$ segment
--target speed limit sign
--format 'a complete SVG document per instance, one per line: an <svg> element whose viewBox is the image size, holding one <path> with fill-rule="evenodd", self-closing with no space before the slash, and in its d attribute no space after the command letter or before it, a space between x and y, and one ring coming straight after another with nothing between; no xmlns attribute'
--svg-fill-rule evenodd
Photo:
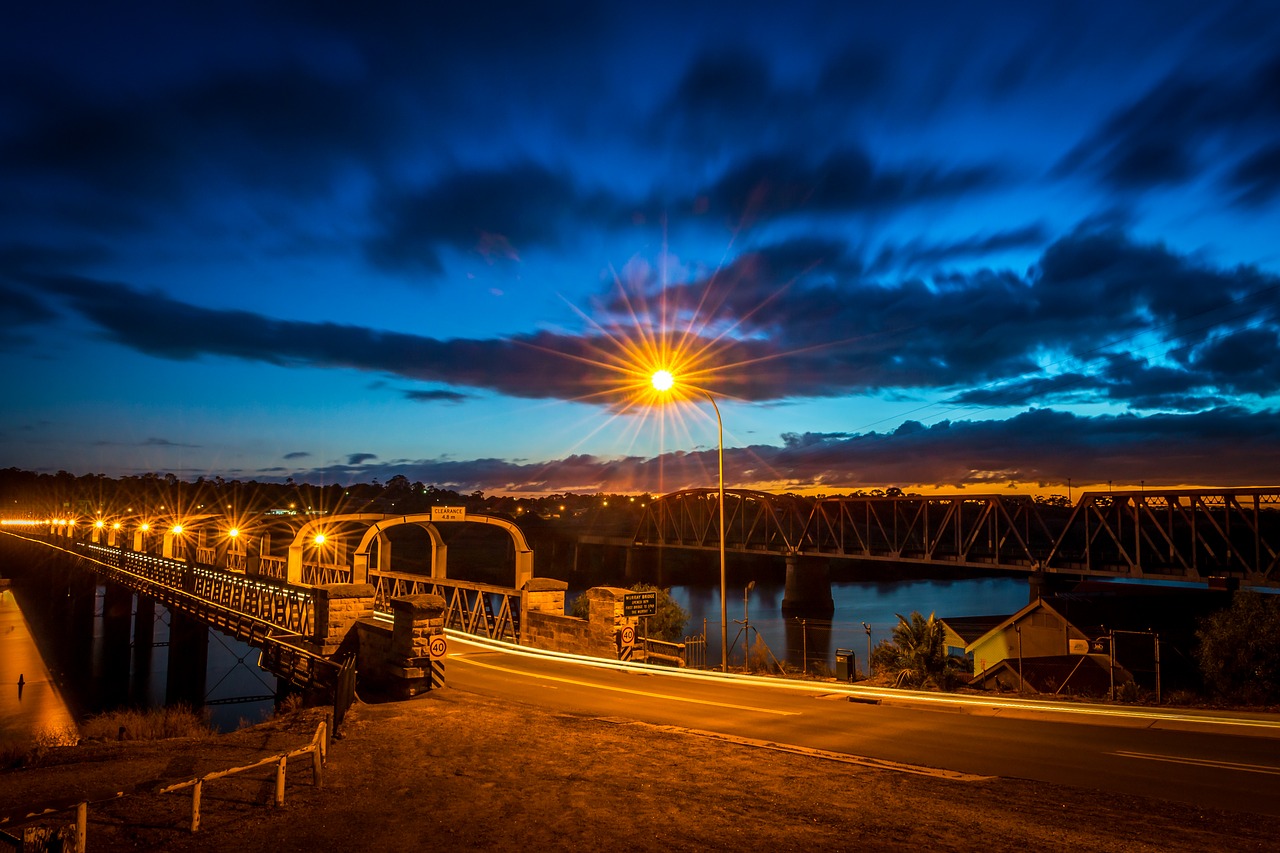
<svg viewBox="0 0 1280 853"><path fill-rule="evenodd" d="M429 651L431 659L436 660L442 659L446 656L447 650L447 638L441 634L431 638L429 645Z"/></svg>
<svg viewBox="0 0 1280 853"><path fill-rule="evenodd" d="M628 625L623 627L621 630L621 644L624 646L629 646L634 645L635 639L635 630L633 626Z"/></svg>

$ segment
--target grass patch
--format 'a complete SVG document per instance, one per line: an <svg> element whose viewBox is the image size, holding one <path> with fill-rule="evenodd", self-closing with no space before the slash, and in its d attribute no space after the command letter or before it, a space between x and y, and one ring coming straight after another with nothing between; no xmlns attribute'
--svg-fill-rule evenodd
<svg viewBox="0 0 1280 853"><path fill-rule="evenodd" d="M85 740L154 740L176 738L204 738L216 734L205 716L184 705L144 710L119 710L102 714L89 719L80 727Z"/></svg>
<svg viewBox="0 0 1280 853"><path fill-rule="evenodd" d="M50 750L56 747L74 746L79 740L79 733L73 725L63 728L46 730L31 736L20 737L10 735L0 740L0 771L16 770L37 765Z"/></svg>

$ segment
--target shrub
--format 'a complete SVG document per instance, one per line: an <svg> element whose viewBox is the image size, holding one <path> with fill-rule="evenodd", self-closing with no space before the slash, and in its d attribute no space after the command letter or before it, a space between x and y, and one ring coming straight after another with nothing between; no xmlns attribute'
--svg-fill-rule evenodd
<svg viewBox="0 0 1280 853"><path fill-rule="evenodd" d="M1228 700L1251 704L1271 704L1280 702L1280 596L1241 591L1234 595L1232 605L1204 619L1196 633L1198 644L1196 655L1207 687Z"/></svg>
<svg viewBox="0 0 1280 853"><path fill-rule="evenodd" d="M122 710L105 713L91 718L81 726L83 737L88 740L154 740L174 738L198 738L210 736L215 732L204 717L183 704L169 707L146 710Z"/></svg>

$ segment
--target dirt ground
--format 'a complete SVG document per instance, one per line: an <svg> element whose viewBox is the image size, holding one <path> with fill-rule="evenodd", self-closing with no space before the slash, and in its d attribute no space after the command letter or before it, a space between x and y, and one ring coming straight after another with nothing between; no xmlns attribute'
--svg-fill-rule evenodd
<svg viewBox="0 0 1280 853"><path fill-rule="evenodd" d="M313 851L319 849L425 850L736 850L1152 851L1273 850L1280 820L1009 779L961 781L882 770L625 721L560 715L447 689L407 702L355 706L331 748L321 787L314 787L308 760L290 762L285 806L271 807L274 771L262 770L205 785L201 830L189 834L191 795L139 793L89 806L88 851ZM96 744L58 751L37 768L0 774L0 812L49 798L93 794L248 764L260 757L308 743L323 712L312 709L231 734L202 740Z"/></svg>

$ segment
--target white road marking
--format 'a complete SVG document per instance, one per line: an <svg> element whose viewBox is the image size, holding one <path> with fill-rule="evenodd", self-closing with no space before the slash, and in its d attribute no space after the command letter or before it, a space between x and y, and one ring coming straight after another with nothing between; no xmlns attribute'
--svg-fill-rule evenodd
<svg viewBox="0 0 1280 853"><path fill-rule="evenodd" d="M801 713L705 700L619 687L562 677L540 674L478 661L473 658L455 655L449 659L484 668L537 679L632 695L745 711L783 716L795 716Z"/></svg>
<svg viewBox="0 0 1280 853"><path fill-rule="evenodd" d="M1268 765L1258 765L1207 759L1202 759L1125 751L1118 751L1111 754L1123 757L1136 758L1157 761L1223 769L1271 775L1280 775L1280 767Z"/></svg>

